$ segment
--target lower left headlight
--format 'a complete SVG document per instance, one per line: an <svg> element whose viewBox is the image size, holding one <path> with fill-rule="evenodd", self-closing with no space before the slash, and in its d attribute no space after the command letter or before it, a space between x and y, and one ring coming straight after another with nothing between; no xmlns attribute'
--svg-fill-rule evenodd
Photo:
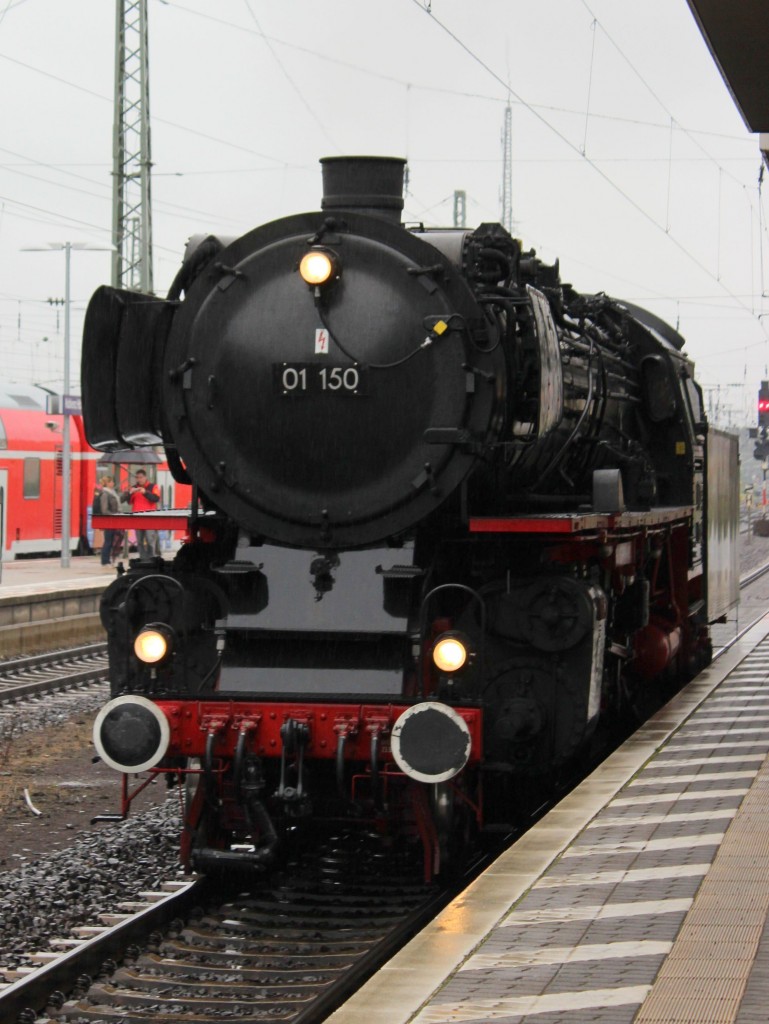
<svg viewBox="0 0 769 1024"><path fill-rule="evenodd" d="M93 739L97 751L102 760L117 771L130 774L144 771L156 766L166 754L170 740L170 728L167 718L153 702L141 695L126 695L111 700L100 711L94 724Z"/></svg>
<svg viewBox="0 0 769 1024"><path fill-rule="evenodd" d="M170 658L174 648L174 639L173 630L164 623L150 623L143 627L137 635L134 641L134 652L140 661L149 665L159 665Z"/></svg>

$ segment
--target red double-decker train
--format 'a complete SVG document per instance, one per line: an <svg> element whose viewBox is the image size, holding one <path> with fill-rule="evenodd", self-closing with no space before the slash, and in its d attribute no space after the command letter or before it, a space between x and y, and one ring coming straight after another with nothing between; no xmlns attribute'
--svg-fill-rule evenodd
<svg viewBox="0 0 769 1024"><path fill-rule="evenodd" d="M0 386L0 548L4 560L55 555L62 550L63 503L63 415L48 412L53 395L40 387L24 384L7 383ZM93 501L101 475L112 475L119 487L127 486L131 469L144 466L160 490L162 507L183 506L188 502L189 488L177 489L164 458L150 448L104 454L96 451L87 443L82 416L72 414L70 421L70 548L72 555L87 555L100 544L100 533L92 527Z"/></svg>
<svg viewBox="0 0 769 1024"><path fill-rule="evenodd" d="M2 505L2 560L58 553L62 550L63 501L63 416L49 413L47 407L48 391L29 385L8 383L0 387L0 501ZM90 511L95 485L97 464L101 457L85 440L82 416L71 416L70 536L72 553L85 555L89 550Z"/></svg>

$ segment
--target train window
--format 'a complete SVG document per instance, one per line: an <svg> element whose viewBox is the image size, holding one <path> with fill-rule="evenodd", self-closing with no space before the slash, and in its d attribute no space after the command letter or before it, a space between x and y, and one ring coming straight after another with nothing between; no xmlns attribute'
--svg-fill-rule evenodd
<svg viewBox="0 0 769 1024"><path fill-rule="evenodd" d="M0 449L7 449L7 437L6 432L2 418L0 418Z"/></svg>
<svg viewBox="0 0 769 1024"><path fill-rule="evenodd" d="M23 466L23 497L26 499L34 499L40 497L40 458L25 458Z"/></svg>

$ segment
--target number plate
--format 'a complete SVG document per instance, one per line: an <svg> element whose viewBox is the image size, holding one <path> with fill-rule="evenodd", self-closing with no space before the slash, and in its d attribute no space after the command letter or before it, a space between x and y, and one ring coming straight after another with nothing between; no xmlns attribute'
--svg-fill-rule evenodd
<svg viewBox="0 0 769 1024"><path fill-rule="evenodd" d="M355 397L367 395L367 369L357 364L337 365L322 363L273 363L274 384L276 392L287 397L314 394L337 394Z"/></svg>

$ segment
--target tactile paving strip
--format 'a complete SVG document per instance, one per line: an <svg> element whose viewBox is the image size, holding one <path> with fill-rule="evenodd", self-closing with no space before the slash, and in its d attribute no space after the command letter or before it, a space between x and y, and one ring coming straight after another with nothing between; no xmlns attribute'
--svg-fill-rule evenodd
<svg viewBox="0 0 769 1024"><path fill-rule="evenodd" d="M669 956L661 968L649 994L635 1019L638 1024L686 1024L695 1018L699 1024L730 1024L735 1021L764 928L769 904L769 763L765 761L725 836L711 868L697 894Z"/></svg>

